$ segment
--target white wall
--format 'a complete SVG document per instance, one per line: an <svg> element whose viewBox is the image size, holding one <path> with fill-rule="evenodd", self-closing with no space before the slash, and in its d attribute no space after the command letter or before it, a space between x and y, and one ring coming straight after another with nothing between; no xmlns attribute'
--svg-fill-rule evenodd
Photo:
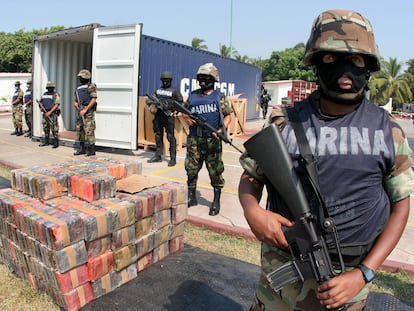
<svg viewBox="0 0 414 311"><path fill-rule="evenodd" d="M268 93L271 97L271 101L268 103L271 105L280 105L281 103L281 99L288 96L288 91L292 91L292 80L281 80L279 81L274 81L262 82L263 86L267 89Z"/></svg>
<svg viewBox="0 0 414 311"><path fill-rule="evenodd" d="M0 111L11 111L11 100L15 90L14 85L15 81L20 81L22 90L26 92L26 82L31 79L31 73L0 73Z"/></svg>

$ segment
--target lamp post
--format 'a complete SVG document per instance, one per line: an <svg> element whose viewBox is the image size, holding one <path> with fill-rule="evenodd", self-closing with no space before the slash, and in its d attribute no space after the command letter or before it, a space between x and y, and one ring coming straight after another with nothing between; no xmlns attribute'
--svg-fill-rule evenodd
<svg viewBox="0 0 414 311"><path fill-rule="evenodd" d="M232 58L233 51L231 50L233 50L232 45L232 27L233 11L233 0L230 0L231 4L230 11L230 42L229 46L230 50L230 58Z"/></svg>

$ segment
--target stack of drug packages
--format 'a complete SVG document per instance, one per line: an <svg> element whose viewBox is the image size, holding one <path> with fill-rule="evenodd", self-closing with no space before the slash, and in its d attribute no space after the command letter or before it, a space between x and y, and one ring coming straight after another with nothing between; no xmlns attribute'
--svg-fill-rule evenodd
<svg viewBox="0 0 414 311"><path fill-rule="evenodd" d="M138 276L138 273L167 256L184 248L184 223L187 216L187 186L179 183L161 181L141 175L142 164L134 161L121 161L109 158L94 156L68 163L58 163L42 166L12 170L12 188L0 189L0 262L6 265L21 278L26 280L37 290L49 294L60 307L70 311L75 311L95 299L110 292Z"/></svg>

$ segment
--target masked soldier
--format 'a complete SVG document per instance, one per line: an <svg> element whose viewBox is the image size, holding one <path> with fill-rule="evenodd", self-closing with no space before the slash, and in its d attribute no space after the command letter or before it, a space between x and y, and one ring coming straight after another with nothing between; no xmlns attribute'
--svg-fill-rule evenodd
<svg viewBox="0 0 414 311"><path fill-rule="evenodd" d="M96 127L95 118L95 114L97 103L97 96L96 85L91 82L91 75L90 71L86 69L81 69L77 76L80 84L77 88L75 92L74 106L78 112L76 128L77 135L77 139L79 142L79 149L73 155L79 155L86 154L86 156L90 156L95 155L95 131Z"/></svg>
<svg viewBox="0 0 414 311"><path fill-rule="evenodd" d="M23 111L23 102L24 92L21 90L20 85L20 81L15 81L15 91L12 98L12 117L13 125L15 129L16 130L10 134L13 135L19 136L23 135L22 129L23 123L22 125Z"/></svg>
<svg viewBox="0 0 414 311"><path fill-rule="evenodd" d="M375 272L395 247L402 234L408 218L413 182L409 145L403 130L390 114L367 99L368 82L371 74L380 70L380 60L371 23L360 13L349 10L330 10L321 13L314 21L304 54L304 65L313 66L320 87L307 98L282 111L279 107L273 107L269 120L279 126L295 171L304 191L309 208L315 216L315 224L325 219L324 213L332 219L318 225L333 263L328 265L306 252L298 254L294 242L287 240L286 230L281 229L300 223L302 219L295 219L294 206L286 206L283 195L269 184L266 173L251 162L249 155L242 155L241 163L245 170L240 180L239 195L246 219L258 239L262 241L262 273L251 310L310 310L363 310L369 290L369 285L375 276ZM279 268L284 269L292 263L292 257L313 260L314 264L309 270L332 269L342 272L318 283L319 277L290 279L285 283L280 279L275 281L283 284L282 288L274 290L264 276ZM268 191L266 209L259 205L264 184ZM318 188L325 205L319 204L317 192ZM272 154L274 161L278 161L279 154ZM285 272L284 276L293 277L294 273ZM329 221L333 225L329 230L325 228ZM297 233L298 241L303 238Z"/></svg>
<svg viewBox="0 0 414 311"><path fill-rule="evenodd" d="M42 147L50 144L49 137L51 132L54 139L52 148L57 148L59 145L59 140L58 136L59 130L58 117L60 114L60 96L55 90L56 85L53 81L48 81L46 85L47 91L43 93L40 101L39 102L39 106L43 114L42 123L45 137L43 142L38 146Z"/></svg>
<svg viewBox="0 0 414 311"><path fill-rule="evenodd" d="M222 175L224 169L224 165L222 159L222 141L218 138L216 134L199 126L188 116L184 114L184 117L190 127L190 131L187 140L187 151L185 161L185 168L187 173L188 197L188 206L190 207L198 204L196 197L196 186L198 178L198 174L204 162L209 173L211 184L214 190L214 198L210 208L209 215L214 216L220 213L220 201L221 191L224 185L225 181ZM226 129L231 121L232 107L225 96L221 93L214 89L215 82L219 82L219 76L218 69L211 63L207 63L199 67L197 74L197 78L200 88L190 93L185 105L192 112L198 113L202 117L213 127L220 133L226 134Z"/></svg>
<svg viewBox="0 0 414 311"><path fill-rule="evenodd" d="M25 121L28 128L26 132L25 137L31 137L32 135L32 81L28 81L26 86L27 88L25 92L23 100L24 108Z"/></svg>
<svg viewBox="0 0 414 311"><path fill-rule="evenodd" d="M168 71L165 71L161 73L160 79L163 85L154 92L155 97L159 99L159 103L152 103L149 99L147 102L150 112L154 113L153 128L155 136L156 148L155 155L147 161L150 163L157 162L161 162L164 148L163 139L165 129L167 137L169 143L170 159L167 166L176 166L176 140L174 135L175 121L173 101L176 101L182 104L183 99L180 91L172 86L172 73Z"/></svg>

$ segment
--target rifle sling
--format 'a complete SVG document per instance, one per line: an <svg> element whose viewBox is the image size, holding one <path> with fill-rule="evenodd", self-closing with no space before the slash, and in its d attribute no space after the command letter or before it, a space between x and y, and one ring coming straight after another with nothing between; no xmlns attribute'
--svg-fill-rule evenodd
<svg viewBox="0 0 414 311"><path fill-rule="evenodd" d="M289 120L295 133L300 154L305 164L306 170L310 181L317 195L317 197L323 210L324 211L319 211L321 216L324 215L324 218L328 218L329 214L326 206L323 200L321 195L319 181L316 169L317 160L314 156L312 152L303 127L299 117L295 108L293 107L287 107L284 109Z"/></svg>

